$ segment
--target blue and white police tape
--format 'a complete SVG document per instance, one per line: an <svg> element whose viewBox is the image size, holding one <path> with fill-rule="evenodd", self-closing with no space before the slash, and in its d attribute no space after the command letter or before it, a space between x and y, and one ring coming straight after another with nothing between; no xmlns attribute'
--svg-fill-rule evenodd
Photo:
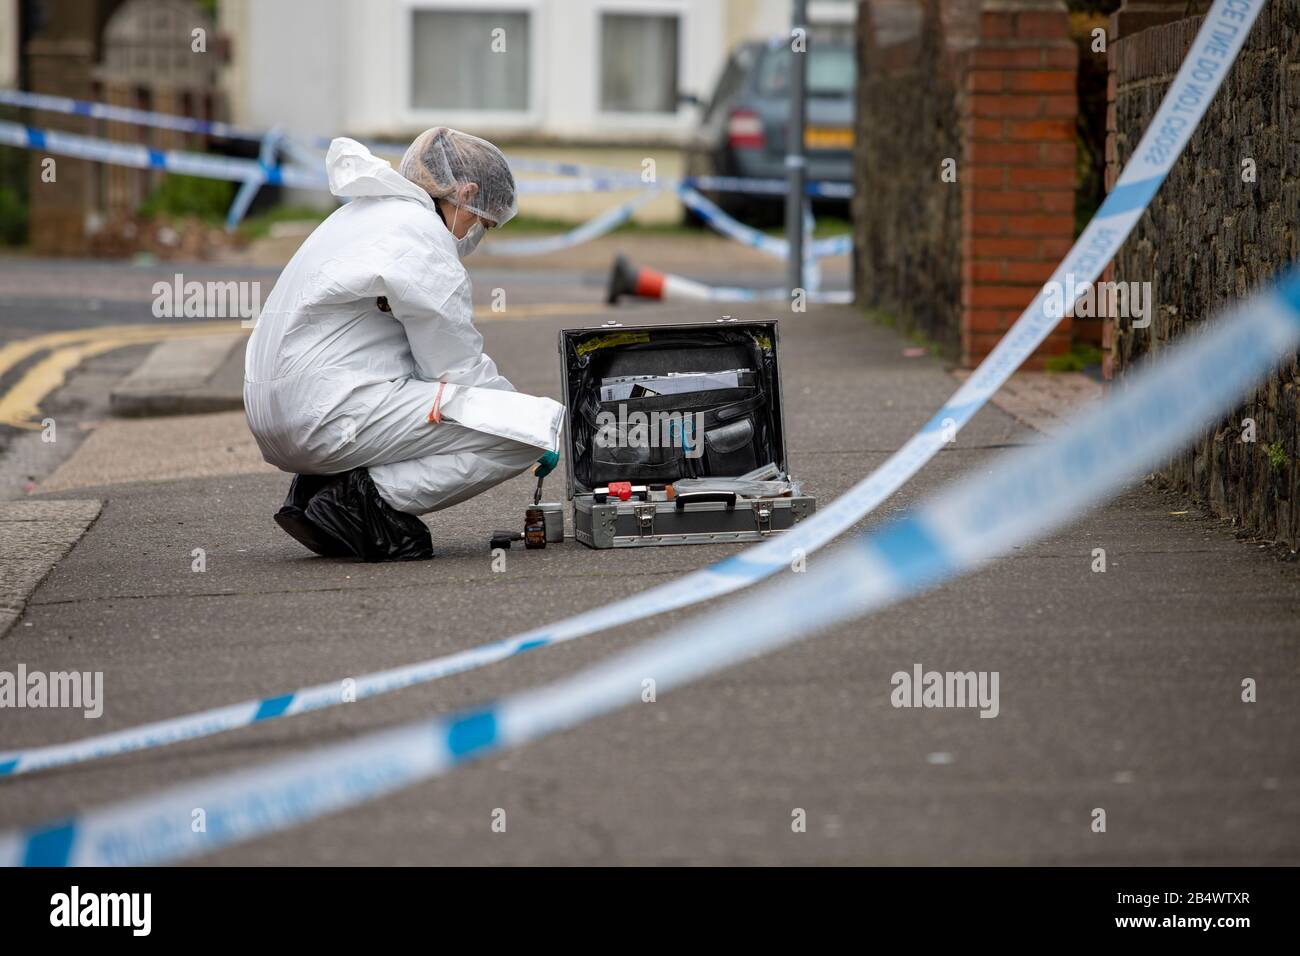
<svg viewBox="0 0 1300 956"><path fill-rule="evenodd" d="M252 199L257 185L286 185L320 189L328 188L324 177L311 174L312 165L283 167L272 162L275 147L283 145L300 161L303 151L295 148L295 141L276 129L262 133L230 124L50 95L0 89L0 104L233 139L254 140L263 143L262 157L255 161L188 152L151 150L147 146L32 127L0 129L0 143L47 151L95 161L243 182L242 200L231 206L227 226L236 226ZM783 194L787 186L782 180L709 176L667 181L663 187L682 191L682 198L714 229L784 259L783 243L735 221L692 189L775 195ZM552 195L661 188L634 174L592 165L512 157L511 164L515 171L559 175L561 179L520 179L517 184L522 195ZM850 184L813 182L806 188L810 197L848 199L853 192ZM814 246L813 257L846 254L852 247L847 235ZM372 141L368 146L372 151L403 153L405 145ZM316 138L317 147L328 148L329 138ZM503 255L528 255L537 253L498 251ZM750 301L729 295L726 301ZM519 241L518 248L527 248L527 240ZM582 226L570 234L585 234ZM590 235L594 238L608 229Z"/></svg>
<svg viewBox="0 0 1300 956"><path fill-rule="evenodd" d="M257 131L218 121L210 121L179 115L161 113L104 103L10 89L0 89L0 104L63 114L81 116L126 124L151 127L229 139L260 141L267 135L267 131Z"/></svg>
<svg viewBox="0 0 1300 956"><path fill-rule="evenodd" d="M225 222L227 231L233 231L243 219L263 184L262 180L252 179L241 184L228 210ZM276 151L284 142L283 137L276 131L271 131L259 146L258 163L267 168L276 165Z"/></svg>
<svg viewBox="0 0 1300 956"><path fill-rule="evenodd" d="M785 195L789 187L788 182L778 178L707 176L688 176L681 181L681 185L711 192L733 192L766 195ZM811 181L806 184L805 194L810 198L850 200L855 190L852 183L829 181Z"/></svg>
<svg viewBox="0 0 1300 956"><path fill-rule="evenodd" d="M1062 297L1048 297L1046 284L999 344L927 424L876 470L808 519L758 545L707 568L563 621L445 656L355 678L341 680L68 743L11 752L0 756L0 776L146 749L362 699L480 667L542 647L572 640L618 625L679 609L744 588L789 566L793 558L808 555L849 528L890 496L946 445L1046 337L1063 316ZM1253 22L1267 0L1215 0L1152 122L1112 192L1049 280L1063 289L1062 278L1071 275L1079 292L1096 278L1122 244L1170 168L1182 152L1236 56Z"/></svg>
<svg viewBox="0 0 1300 956"><path fill-rule="evenodd" d="M735 219L690 186L679 186L677 193L682 202L704 221L710 228L740 243L759 250L775 258L784 259L788 256L788 244L785 240L768 235ZM822 258L849 254L852 250L852 236L844 235L811 241L808 252L812 258Z"/></svg>
<svg viewBox="0 0 1300 956"><path fill-rule="evenodd" d="M513 156L508 156L509 163L516 173L555 175L599 181L605 189L661 188L674 190L685 187L712 192L742 193L758 195L784 196L789 188L788 181L778 178L701 175L666 179L646 178L639 173L598 165ZM851 200L854 190L852 183L829 181L810 181L806 183L806 196L814 199ZM374 152L401 152L403 147L390 144L364 143Z"/></svg>
<svg viewBox="0 0 1300 956"><path fill-rule="evenodd" d="M9 89L0 89L0 104L122 123L230 139L262 142L271 131L259 131L228 123L71 98ZM555 175L590 180L589 191L617 190L648 187L676 188L677 182L664 183L646 182L636 174L591 164L513 157L508 160L515 171ZM710 191L781 195L787 190L784 180L746 177L703 176L686 178L681 183ZM807 184L807 194L814 198L847 200L852 197L853 184L815 181ZM402 155L410 144L367 140L360 140L371 152ZM332 137L310 137L310 144L321 150L328 150Z"/></svg>
<svg viewBox="0 0 1300 956"><path fill-rule="evenodd" d="M561 250L593 240L613 230L628 220L636 210L658 196L658 192L648 192L616 207L609 209L583 224L563 234L532 238L510 239L490 238L483 248L487 254L501 256L533 256Z"/></svg>
<svg viewBox="0 0 1300 956"><path fill-rule="evenodd" d="M551 683L512 694L479 709L390 729L241 771L188 783L0 836L0 862L16 865L149 865L190 857L292 827L418 783L480 756L523 744L641 701L647 679L660 694L947 582L1079 518L1080 514L1180 448L1237 401L1300 343L1300 272L1292 270L1275 286L1165 352L1126 387L1046 443L1003 455L989 468L957 481L917 508L840 546L804 573L697 617L658 638ZM192 824L195 808L202 808L206 827L197 833Z"/></svg>
<svg viewBox="0 0 1300 956"><path fill-rule="evenodd" d="M529 256L549 253L581 244L606 234L628 220L635 211L659 195L657 188L604 212L566 233L540 238L510 239L491 238L485 248L490 254L505 256ZM772 238L735 220L693 190L679 189L679 196L694 209L698 206L701 217L722 234L780 258L786 256L786 242ZM682 298L710 298L717 301L753 301L784 298L785 294L781 289L769 290L731 289L719 288L710 295L683 294ZM851 251L851 237L847 235L810 243L810 255L841 255ZM518 184L522 191L532 180L519 180ZM837 294L834 301L846 301L842 295Z"/></svg>
<svg viewBox="0 0 1300 956"><path fill-rule="evenodd" d="M328 189L325 173L307 167L275 165L262 161L177 150L158 150L139 144L128 143L0 121L0 145L8 145L88 160L143 169L154 169L186 175L239 182L261 182L267 185L317 189ZM520 194L537 195L583 193L638 188L639 180L614 177L605 179L520 179L517 184Z"/></svg>
<svg viewBox="0 0 1300 956"><path fill-rule="evenodd" d="M87 160L144 169L153 169L191 176L240 182L259 181L269 185L318 189L327 188L324 172L289 166L268 165L255 160L174 150L160 150L141 145L108 140L0 121L0 145L9 145Z"/></svg>
<svg viewBox="0 0 1300 956"><path fill-rule="evenodd" d="M262 161L177 150L159 150L142 145L98 138L0 121L0 145L8 145L93 161L144 169L154 169L191 176L240 182L259 181L267 185L322 190L329 189L324 171L293 165L272 165ZM543 180L522 179L517 184L520 194L562 194L628 187L595 181L559 179Z"/></svg>
<svg viewBox="0 0 1300 956"><path fill-rule="evenodd" d="M585 194L635 190L640 191L644 188L639 184L629 184L616 177L588 177L579 179L557 178L542 179L516 178L516 188L520 195L557 195L581 193Z"/></svg>
<svg viewBox="0 0 1300 956"><path fill-rule="evenodd" d="M263 142L270 133L219 121L213 121L98 102L10 89L0 89L0 104L120 123L237 140ZM512 165L521 171L600 180L605 188L632 188L641 184L633 174L591 165L525 159L511 161ZM371 152L402 155L410 144L362 140ZM332 137L310 137L310 145L322 151L328 150Z"/></svg>
<svg viewBox="0 0 1300 956"><path fill-rule="evenodd" d="M49 112L86 117L125 124L170 130L219 138L260 142L268 135L268 130L256 130L238 125L99 102L11 89L0 89L0 104ZM409 144L388 143L371 141L365 144L374 152L403 153ZM312 144L323 151L329 148L331 137L312 137Z"/></svg>

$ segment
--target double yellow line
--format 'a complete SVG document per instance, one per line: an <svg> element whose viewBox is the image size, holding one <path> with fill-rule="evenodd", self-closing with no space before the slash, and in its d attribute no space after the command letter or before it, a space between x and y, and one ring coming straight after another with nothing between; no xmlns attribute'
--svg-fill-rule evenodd
<svg viewBox="0 0 1300 956"><path fill-rule="evenodd" d="M14 384L0 396L0 424L29 429L40 429L40 404L51 393L63 385L68 372L87 359L123 347L180 338L239 332L241 326L234 320L221 321L157 324L117 325L45 334L13 341L0 347L0 377L34 356L47 353L28 368Z"/></svg>

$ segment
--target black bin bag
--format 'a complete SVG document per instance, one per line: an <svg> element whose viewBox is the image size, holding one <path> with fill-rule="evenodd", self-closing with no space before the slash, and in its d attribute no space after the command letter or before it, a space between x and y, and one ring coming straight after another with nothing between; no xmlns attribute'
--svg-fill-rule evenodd
<svg viewBox="0 0 1300 956"><path fill-rule="evenodd" d="M304 514L316 526L347 546L357 558L369 562L400 560L425 560L433 557L432 540L427 526L416 516L397 511L382 500L366 468L359 468L330 478L310 499Z"/></svg>

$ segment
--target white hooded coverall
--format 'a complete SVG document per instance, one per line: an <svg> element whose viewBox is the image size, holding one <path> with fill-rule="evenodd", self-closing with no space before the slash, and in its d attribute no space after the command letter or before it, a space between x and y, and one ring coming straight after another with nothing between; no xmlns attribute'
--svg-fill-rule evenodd
<svg viewBox="0 0 1300 956"><path fill-rule="evenodd" d="M325 160L331 193L349 199L312 233L284 269L256 323L246 353L244 397L248 423L266 461L292 474L329 475L365 466L382 498L397 510L418 515L459 503L525 470L544 451L558 451L564 408L552 399L518 394L482 349L482 338L472 324L471 283L457 253L455 238L441 220L429 195L352 139L334 139ZM391 313L378 308L380 296L386 297Z"/></svg>

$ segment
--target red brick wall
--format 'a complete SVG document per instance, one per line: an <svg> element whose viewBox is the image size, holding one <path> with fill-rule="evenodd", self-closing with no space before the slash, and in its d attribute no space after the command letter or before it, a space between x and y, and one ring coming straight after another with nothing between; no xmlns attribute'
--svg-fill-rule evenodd
<svg viewBox="0 0 1300 956"><path fill-rule="evenodd" d="M1028 304L1072 243L1076 152L1075 138L1077 49L1070 39L1064 6L1002 3L980 13L978 41L962 58L963 90L960 112L963 124L961 361L970 367L987 355ZM1064 353L1070 348L1070 318L1066 318L1037 352L1030 365L1041 365L1044 356Z"/></svg>

